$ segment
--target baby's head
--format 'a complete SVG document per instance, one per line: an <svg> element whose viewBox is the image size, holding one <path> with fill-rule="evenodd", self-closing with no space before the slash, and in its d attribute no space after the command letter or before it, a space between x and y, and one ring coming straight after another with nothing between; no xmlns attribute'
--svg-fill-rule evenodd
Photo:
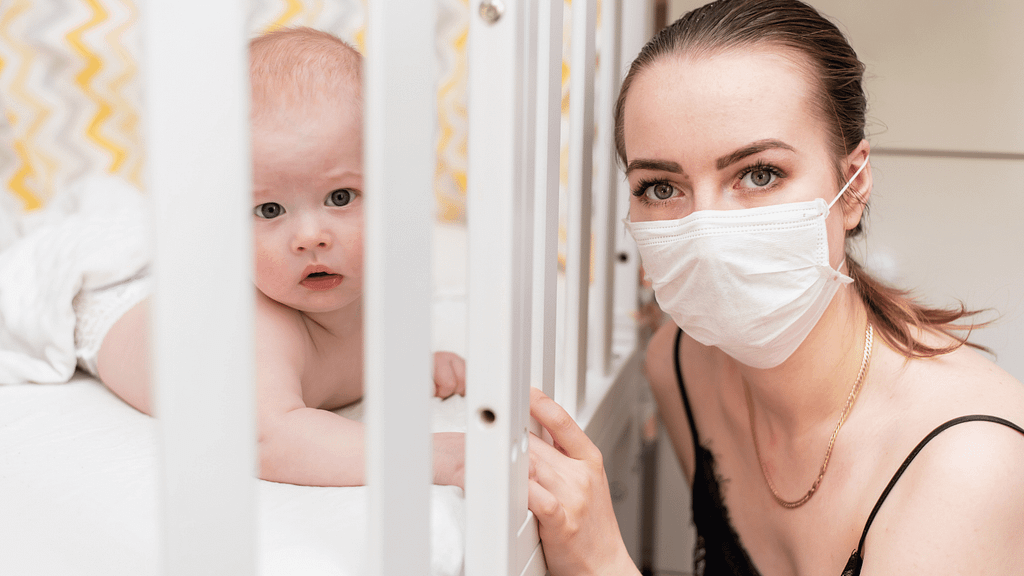
<svg viewBox="0 0 1024 576"><path fill-rule="evenodd" d="M355 50L332 35L307 28L290 28L272 32L253 40L250 46L250 73L252 92L251 125L253 150L254 240L256 251L256 286L267 296L283 304L308 313L322 313L344 308L360 300L362 279L363 229L362 200L363 189L362 146L361 56Z"/></svg>
<svg viewBox="0 0 1024 576"><path fill-rule="evenodd" d="M252 121L257 124L266 120L279 121L302 118L325 111L325 106L359 116L362 112L361 91L361 56L354 48L331 34L305 27L277 29L255 38L250 44L250 80L252 91Z"/></svg>

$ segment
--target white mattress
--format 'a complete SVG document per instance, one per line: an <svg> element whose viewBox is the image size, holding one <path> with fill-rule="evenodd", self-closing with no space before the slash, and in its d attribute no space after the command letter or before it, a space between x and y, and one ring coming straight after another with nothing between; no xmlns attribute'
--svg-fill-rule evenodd
<svg viewBox="0 0 1024 576"><path fill-rule="evenodd" d="M96 380L77 374L70 383L51 385L26 384L0 386L0 576L144 576L161 574L158 519L156 421L130 408ZM258 498L260 575L267 576L360 575L366 573L367 527L367 491L366 487L337 488L307 487L259 481ZM465 531L463 492L458 487L434 486L432 516L432 574L453 575L462 574ZM457 397L435 402L434 431L465 431L464 399ZM361 418L360 405L342 410L345 416Z"/></svg>

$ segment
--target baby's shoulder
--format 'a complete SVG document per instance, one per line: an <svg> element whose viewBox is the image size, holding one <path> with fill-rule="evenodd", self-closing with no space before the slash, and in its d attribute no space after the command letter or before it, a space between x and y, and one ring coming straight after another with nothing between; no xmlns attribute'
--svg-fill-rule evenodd
<svg viewBox="0 0 1024 576"><path fill-rule="evenodd" d="M286 353L290 351L296 353L300 352L304 347L306 333L301 315L298 311L273 300L257 290L255 310L255 336L258 348L265 346L271 346L275 350Z"/></svg>

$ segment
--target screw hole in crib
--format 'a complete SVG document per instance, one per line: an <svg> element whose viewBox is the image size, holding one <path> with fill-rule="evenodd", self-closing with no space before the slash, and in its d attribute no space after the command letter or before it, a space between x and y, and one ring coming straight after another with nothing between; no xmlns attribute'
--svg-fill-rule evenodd
<svg viewBox="0 0 1024 576"><path fill-rule="evenodd" d="M484 408L479 411L481 421L485 424L489 425L494 423L496 419L496 415L492 409Z"/></svg>
<svg viewBox="0 0 1024 576"><path fill-rule="evenodd" d="M619 252L617 256L619 261L622 262L627 262L629 259L628 253L624 252Z"/></svg>

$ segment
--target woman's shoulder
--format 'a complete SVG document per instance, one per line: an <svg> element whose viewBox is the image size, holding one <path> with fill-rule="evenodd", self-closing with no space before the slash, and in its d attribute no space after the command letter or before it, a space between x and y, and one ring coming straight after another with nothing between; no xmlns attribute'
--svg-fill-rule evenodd
<svg viewBox="0 0 1024 576"><path fill-rule="evenodd" d="M676 344L679 328L669 321L663 323L655 332L648 343L646 348L644 369L649 380L653 385L662 386L674 386L676 382L675 365L677 350Z"/></svg>
<svg viewBox="0 0 1024 576"><path fill-rule="evenodd" d="M869 530L864 551L864 574L921 573L961 573L994 574L1013 573L1024 560L1024 434L999 422L968 420L948 427L940 427L909 463L880 508L876 521Z"/></svg>
<svg viewBox="0 0 1024 576"><path fill-rule="evenodd" d="M881 434L889 445L877 448L907 465L882 504L865 544L864 574L901 573L1006 573L1007 562L1024 562L1024 452L1024 433L991 419L974 420L961 417L977 415L991 416L1024 428L1024 385L976 350L964 347L935 358L906 360L885 395L893 428L891 435ZM885 463L885 480L899 469L891 458L881 457L877 459Z"/></svg>
<svg viewBox="0 0 1024 576"><path fill-rule="evenodd" d="M709 373L721 363L721 357L725 356L719 349L702 345L685 334L671 321L667 321L658 328L647 345L645 368L653 383L677 387L679 378L676 371L677 361L687 386L693 385L692 374ZM688 373L692 378L685 378Z"/></svg>
<svg viewBox="0 0 1024 576"><path fill-rule="evenodd" d="M1024 425L1024 385L983 353L967 346L963 346L952 352L933 358L908 361L908 375L913 392L922 400L931 397L936 405L946 407L951 414L960 415L965 412L976 413L991 413L1008 418Z"/></svg>

